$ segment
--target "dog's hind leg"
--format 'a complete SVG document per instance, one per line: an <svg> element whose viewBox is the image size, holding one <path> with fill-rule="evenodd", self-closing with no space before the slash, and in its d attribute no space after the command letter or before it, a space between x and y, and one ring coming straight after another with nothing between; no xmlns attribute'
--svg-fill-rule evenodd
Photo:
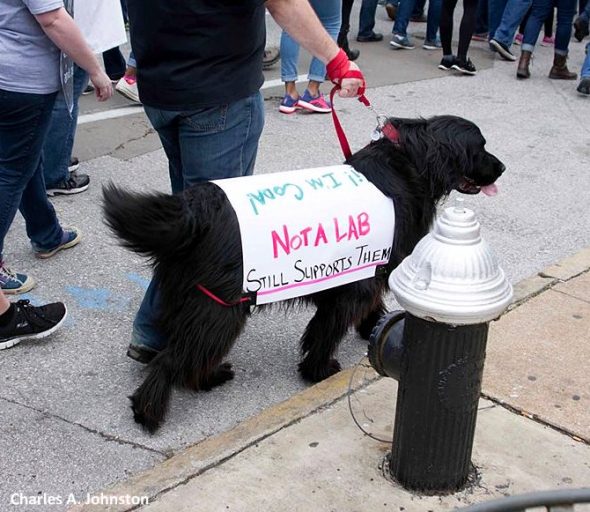
<svg viewBox="0 0 590 512"><path fill-rule="evenodd" d="M340 371L341 367L339 363L333 356L339 343L346 333L351 324L350 318L352 318L351 312L344 307L336 307L323 302L318 307L317 311L307 326L304 334L301 339L301 350L303 358L299 365L299 370L304 379L313 382L321 381Z"/></svg>
<svg viewBox="0 0 590 512"><path fill-rule="evenodd" d="M387 309L382 301L379 302L363 320L357 325L356 329L358 333L363 339L368 340L372 331L376 324L379 320L387 311Z"/></svg>
<svg viewBox="0 0 590 512"><path fill-rule="evenodd" d="M130 398L135 421L140 424L150 433L154 433L159 427L167 411L171 391L175 378L170 351L165 349L150 363L148 376L142 384Z"/></svg>

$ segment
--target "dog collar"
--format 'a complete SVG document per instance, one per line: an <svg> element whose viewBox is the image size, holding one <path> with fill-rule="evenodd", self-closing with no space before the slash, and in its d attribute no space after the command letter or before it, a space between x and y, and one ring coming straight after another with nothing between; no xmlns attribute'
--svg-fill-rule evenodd
<svg viewBox="0 0 590 512"><path fill-rule="evenodd" d="M394 144L399 145L400 141L400 136L399 132L391 122L386 122L381 129L381 133L389 140Z"/></svg>

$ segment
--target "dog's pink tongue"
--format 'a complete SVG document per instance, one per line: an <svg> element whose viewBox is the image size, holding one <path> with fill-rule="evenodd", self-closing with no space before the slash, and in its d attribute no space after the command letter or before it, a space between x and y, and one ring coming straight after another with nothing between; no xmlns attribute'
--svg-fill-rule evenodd
<svg viewBox="0 0 590 512"><path fill-rule="evenodd" d="M489 196L493 196L497 194L498 190L497 186L495 184L491 184L491 185L484 186L480 189L485 195Z"/></svg>

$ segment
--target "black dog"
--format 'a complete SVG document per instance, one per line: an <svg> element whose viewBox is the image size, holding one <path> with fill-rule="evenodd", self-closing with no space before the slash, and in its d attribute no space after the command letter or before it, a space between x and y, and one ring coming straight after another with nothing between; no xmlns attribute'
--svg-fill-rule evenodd
<svg viewBox="0 0 590 512"><path fill-rule="evenodd" d="M242 295L242 252L237 217L224 192L214 183L202 183L174 196L160 193L132 194L108 185L104 191L106 222L128 248L153 259L155 277L160 285L162 309L159 320L162 332L167 336L167 347L150 362L148 377L131 397L135 420L152 433L158 428L165 415L172 385L179 385L194 390L208 390L234 377L231 365L223 361L249 317L249 307L241 304L230 307L220 305L195 287L200 284L229 303L237 302ZM487 193L505 169L504 165L484 148L486 142L476 124L458 117L441 116L428 119L390 119L389 123L397 129L399 138L397 144L385 138L372 143L352 156L347 162L368 179L384 194L394 200L396 217L394 239L387 275L410 253L421 238L427 234L434 218L437 202L454 190L475 195L482 187ZM350 327L356 327L361 336L367 339L373 326L385 310L382 298L388 288L386 275L356 282L297 299L315 305L317 309L301 339L301 359L299 370L304 379L316 383L340 371L340 364L332 358L339 343Z"/></svg>

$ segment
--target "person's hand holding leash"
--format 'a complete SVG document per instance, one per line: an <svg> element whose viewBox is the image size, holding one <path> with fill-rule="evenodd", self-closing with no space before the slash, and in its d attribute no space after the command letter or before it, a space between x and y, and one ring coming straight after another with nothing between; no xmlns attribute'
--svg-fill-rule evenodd
<svg viewBox="0 0 590 512"><path fill-rule="evenodd" d="M327 76L332 82L340 87L338 93L340 97L349 97L362 96L365 91L366 85L364 77L358 66L350 61L343 50L341 48L338 53L327 65Z"/></svg>

